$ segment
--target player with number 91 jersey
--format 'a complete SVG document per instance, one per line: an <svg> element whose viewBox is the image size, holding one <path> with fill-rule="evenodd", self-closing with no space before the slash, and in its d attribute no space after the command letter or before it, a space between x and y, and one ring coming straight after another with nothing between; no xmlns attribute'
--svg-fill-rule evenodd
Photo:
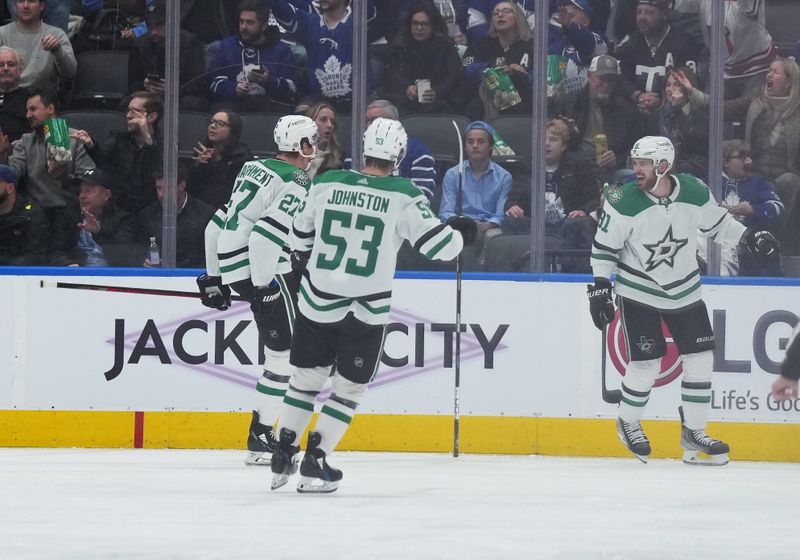
<svg viewBox="0 0 800 560"><path fill-rule="evenodd" d="M277 274L286 274L291 270L290 249L285 246L294 216L305 198L311 181L304 172L293 165L277 159L248 161L237 177L229 203L215 214L206 231L206 254L208 274L212 276L221 276L224 284L228 285L251 277L253 286L264 286L270 283Z"/></svg>
<svg viewBox="0 0 800 560"><path fill-rule="evenodd" d="M294 249L312 251L300 286L299 311L315 322L332 323L341 320L351 311L357 319L376 326L386 322L390 307L392 281L395 270L397 253L404 240L408 240L412 246L429 259L448 260L455 258L463 247L462 236L434 216L424 195L410 180L401 177L369 175L351 170L334 170L319 176L314 182L304 207L295 218L291 242Z"/></svg>

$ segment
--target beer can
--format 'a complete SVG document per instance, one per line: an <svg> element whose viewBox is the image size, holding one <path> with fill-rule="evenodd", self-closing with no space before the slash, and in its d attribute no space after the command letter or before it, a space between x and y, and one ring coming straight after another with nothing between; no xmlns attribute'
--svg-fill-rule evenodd
<svg viewBox="0 0 800 560"><path fill-rule="evenodd" d="M604 134L596 134L595 137L596 159L597 164L599 165L603 154L608 150L608 145L607 136Z"/></svg>

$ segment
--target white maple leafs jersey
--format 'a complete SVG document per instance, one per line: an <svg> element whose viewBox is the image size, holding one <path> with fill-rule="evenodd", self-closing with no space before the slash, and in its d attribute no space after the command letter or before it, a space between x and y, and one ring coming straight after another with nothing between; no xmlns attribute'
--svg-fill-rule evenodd
<svg viewBox="0 0 800 560"><path fill-rule="evenodd" d="M294 220L291 239L292 248L311 252L307 267L300 284L298 306L301 313L311 320L322 323L332 323L342 320L349 312L365 323L379 325L387 321L390 308L392 282L396 265L396 255L404 240L408 240L414 248L430 259L447 260L455 258L464 246L461 234L441 223L433 213L425 196L409 179L398 177L377 177L350 170L328 171L316 178L303 207Z"/></svg>
<svg viewBox="0 0 800 560"><path fill-rule="evenodd" d="M235 181L230 201L215 213L205 231L205 247L208 276L221 276L224 285L250 278L256 287L268 285L277 274L284 274L291 270L290 250L286 245L294 216L305 199L311 181L302 170L286 162L274 159L247 161Z"/></svg>
<svg viewBox="0 0 800 560"><path fill-rule="evenodd" d="M619 295L658 309L680 309L700 300L701 296L699 271L696 258L698 234L726 245L737 245L746 228L723 208L718 206L707 186L697 178L686 174L671 175L676 185L670 197L658 198L637 188L635 182L607 189L592 250L591 263L595 277L609 278L616 269L617 275L614 291Z"/></svg>

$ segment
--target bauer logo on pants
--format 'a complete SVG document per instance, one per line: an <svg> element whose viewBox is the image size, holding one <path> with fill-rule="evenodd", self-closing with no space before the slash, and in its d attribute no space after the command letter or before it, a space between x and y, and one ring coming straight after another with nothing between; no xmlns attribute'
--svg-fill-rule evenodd
<svg viewBox="0 0 800 560"><path fill-rule="evenodd" d="M666 342L666 352L661 361L660 371L655 382L656 387L664 386L678 377L682 372L682 365L678 349L665 323L661 321L662 329ZM629 361L629 355L625 344L623 331L619 311L617 311L614 318L607 331L607 344L609 356L617 371L623 376Z"/></svg>

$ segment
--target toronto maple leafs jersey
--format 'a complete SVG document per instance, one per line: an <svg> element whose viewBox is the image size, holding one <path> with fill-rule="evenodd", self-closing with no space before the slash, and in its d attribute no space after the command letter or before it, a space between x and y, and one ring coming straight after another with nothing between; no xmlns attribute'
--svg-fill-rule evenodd
<svg viewBox="0 0 800 560"><path fill-rule="evenodd" d="M356 318L366 323L378 325L386 322L390 308L392 282L395 270L397 253L404 240L408 240L414 248L430 259L447 260L455 258L464 246L461 235L438 220L421 191L409 179L398 177L377 177L350 170L333 170L316 178L303 208L295 217L291 238L292 247L302 251L312 251L299 288L299 310L303 315L316 322L331 323L339 321L352 312Z"/></svg>
<svg viewBox="0 0 800 560"><path fill-rule="evenodd" d="M308 54L309 78L308 89L311 94L320 94L329 98L349 98L352 91L353 32L352 8L348 7L344 16L334 27L328 27L323 16L316 13L310 13L297 9L285 0L269 0L265 3L270 7L277 22L291 35L306 47ZM369 22L375 18L375 10L370 1L367 6Z"/></svg>
<svg viewBox="0 0 800 560"><path fill-rule="evenodd" d="M277 274L287 273L291 270L290 251L286 244L294 216L305 199L311 181L303 171L288 163L277 159L251 161L245 164L236 179L230 201L215 213L205 231L207 272L209 276L221 276L223 283L228 285L251 277L254 286L264 286L269 284Z"/></svg>
<svg viewBox="0 0 800 560"><path fill-rule="evenodd" d="M617 275L614 291L619 295L658 309L680 309L700 300L701 296L699 272L696 258L698 233L724 245L737 245L746 229L724 208L718 206L708 188L702 181L686 174L671 175L675 183L673 192L667 197L658 198L637 188L635 182L607 189L592 250L591 263L595 277L609 278L616 269Z"/></svg>

